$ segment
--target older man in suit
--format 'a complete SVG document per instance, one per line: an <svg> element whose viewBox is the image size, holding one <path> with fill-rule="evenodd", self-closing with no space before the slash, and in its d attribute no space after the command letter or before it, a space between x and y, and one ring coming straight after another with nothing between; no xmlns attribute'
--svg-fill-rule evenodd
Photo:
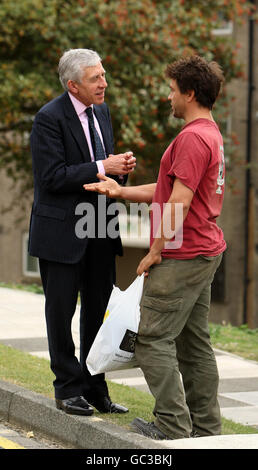
<svg viewBox="0 0 258 470"><path fill-rule="evenodd" d="M98 211L101 203L106 215L109 206L114 200L85 192L83 184L97 181L97 173L108 174L124 185L127 175L135 168L135 159L131 152L113 155L114 150L112 126L108 106L104 103L105 91L107 84L104 69L99 55L94 51L86 49L71 49L63 54L59 63L59 77L65 92L41 108L35 117L31 135L31 144L34 178L34 200L31 217L29 247L30 254L39 258L40 272L46 300L45 308L51 367L55 375L54 385L57 408L71 414L91 415L93 411L92 405L101 412L122 413L129 411L125 407L112 402L108 390L104 374L91 376L86 367L86 357L102 322L106 307L115 279L115 257L122 254L122 246L120 237L114 238L107 233L98 238ZM80 329L80 361L76 358L71 326L79 291L81 300ZM94 217L88 219L86 236L78 236L76 225L80 216L76 209L80 203L89 203L94 210ZM106 217L107 224L110 216Z"/></svg>

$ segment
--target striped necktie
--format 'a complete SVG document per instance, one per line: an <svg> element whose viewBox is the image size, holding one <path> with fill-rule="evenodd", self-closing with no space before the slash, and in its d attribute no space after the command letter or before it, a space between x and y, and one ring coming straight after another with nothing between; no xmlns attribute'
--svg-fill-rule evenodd
<svg viewBox="0 0 258 470"><path fill-rule="evenodd" d="M94 124L93 112L91 107L87 107L85 111L88 117L89 127L92 145L93 151L95 158L95 160L104 160L106 157L104 149L101 140L97 131Z"/></svg>

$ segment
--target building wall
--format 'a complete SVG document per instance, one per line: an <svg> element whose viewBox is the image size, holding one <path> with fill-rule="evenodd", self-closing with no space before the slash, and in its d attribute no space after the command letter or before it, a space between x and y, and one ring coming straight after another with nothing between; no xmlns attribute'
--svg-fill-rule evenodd
<svg viewBox="0 0 258 470"><path fill-rule="evenodd" d="M232 123L232 129L235 133L239 142L238 153L239 164L235 164L227 170L225 200L222 214L218 222L223 229L228 248L225 254L225 301L212 303L211 316L216 322L224 320L237 325L248 322L251 327L258 327L258 278L257 274L258 268L258 174L258 157L257 153L258 143L258 96L257 92L258 86L258 64L257 60L258 54L257 22L254 27L254 36L253 43L254 47L253 56L254 72L253 70L254 85L252 105L252 129L251 150L252 162L250 168L250 181L254 191L254 199L251 203L251 208L254 212L254 217L249 226L250 244L248 252L251 260L251 268L247 281L245 269L247 258L247 250L245 238L247 223L247 211L246 192L248 188L246 183L247 171L247 166L243 164L247 158L247 133L248 125L247 118L249 47L248 40L249 27L248 23L242 25L234 25L233 34L236 40L242 46L239 50L239 58L244 66L245 80L234 80L228 89L236 98L232 104L230 111ZM251 312L248 314L245 302L246 287L250 288L250 296ZM235 181L232 192L229 188L229 181Z"/></svg>
<svg viewBox="0 0 258 470"><path fill-rule="evenodd" d="M254 196L253 207L253 240L252 244L253 266L252 294L253 300L253 314L250 323L253 321L253 326L258 328L258 22L254 23L253 52L253 98L252 113L251 117L252 121L251 150L251 184ZM256 16L258 9L258 0L255 1L256 11Z"/></svg>
<svg viewBox="0 0 258 470"><path fill-rule="evenodd" d="M245 246L244 242L245 234L245 203L246 171L245 167L236 163L227 165L226 175L225 196L222 214L218 220L218 224L223 229L224 235L227 245L227 249L224 255L225 259L225 271L224 275L225 291L225 295L224 302L215 302L212 306L211 315L215 320L222 321L228 321L233 324L241 324L243 319L244 272L245 260ZM247 84L246 80L236 80L228 86L230 92L237 98L232 103L230 111L230 115L232 130L236 133L239 143L237 151L239 160L241 161L245 160L246 150L246 124L245 120L246 116ZM241 45L239 53L240 59L244 65L245 73L247 68L247 60L248 56L247 51L247 27L246 26L239 28L234 25L234 34ZM241 88L241 93L239 93L239 85ZM227 153L225 157L227 160Z"/></svg>
<svg viewBox="0 0 258 470"><path fill-rule="evenodd" d="M23 212L19 204L18 192L15 189L14 183L8 179L3 171L0 171L0 178L1 193L0 206L0 212L1 216L0 221L0 281L9 282L30 282L30 279L23 275L23 260L22 251L23 235L28 231L30 214L31 200L24 202L27 208Z"/></svg>
<svg viewBox="0 0 258 470"><path fill-rule="evenodd" d="M252 144L253 168L252 183L254 187L255 200L254 213L255 220L254 235L254 258L255 266L254 270L255 288L255 307L256 315L255 326L258 326L258 285L258 59L257 61L258 53L258 27L256 22L255 30L254 45L254 58L257 58L254 61L254 87L253 114L252 119L253 123ZM256 1L256 9L258 9L258 1Z"/></svg>

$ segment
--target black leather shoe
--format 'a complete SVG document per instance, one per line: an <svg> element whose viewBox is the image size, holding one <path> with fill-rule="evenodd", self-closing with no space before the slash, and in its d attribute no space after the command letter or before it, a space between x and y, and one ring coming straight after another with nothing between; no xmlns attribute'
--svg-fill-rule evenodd
<svg viewBox="0 0 258 470"><path fill-rule="evenodd" d="M132 429L138 433L139 433L147 437L158 440L167 440L171 439L162 432L153 422L151 423L147 422L144 420L140 418L135 418L131 424Z"/></svg>
<svg viewBox="0 0 258 470"><path fill-rule="evenodd" d="M88 416L92 415L94 411L93 409L89 404L84 397L80 396L75 396L77 397L73 397L66 399L56 399L56 408L64 411L68 414L80 415L84 415Z"/></svg>
<svg viewBox="0 0 258 470"><path fill-rule="evenodd" d="M104 397L96 399L95 400L89 399L90 404L96 408L100 413L127 413L129 410L125 407L121 405L112 402L110 398L108 396L104 396Z"/></svg>

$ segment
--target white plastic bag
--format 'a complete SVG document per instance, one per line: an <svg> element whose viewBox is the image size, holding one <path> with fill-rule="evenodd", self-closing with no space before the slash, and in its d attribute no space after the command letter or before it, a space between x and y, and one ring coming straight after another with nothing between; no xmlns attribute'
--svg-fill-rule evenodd
<svg viewBox="0 0 258 470"><path fill-rule="evenodd" d="M140 319L140 302L142 294L144 279L144 274L140 275L134 281L125 291L121 291L118 287L114 287L109 300L103 322L95 338L86 360L86 364L89 372L93 375L105 372L130 368L137 367L137 365L134 354L134 347Z"/></svg>

